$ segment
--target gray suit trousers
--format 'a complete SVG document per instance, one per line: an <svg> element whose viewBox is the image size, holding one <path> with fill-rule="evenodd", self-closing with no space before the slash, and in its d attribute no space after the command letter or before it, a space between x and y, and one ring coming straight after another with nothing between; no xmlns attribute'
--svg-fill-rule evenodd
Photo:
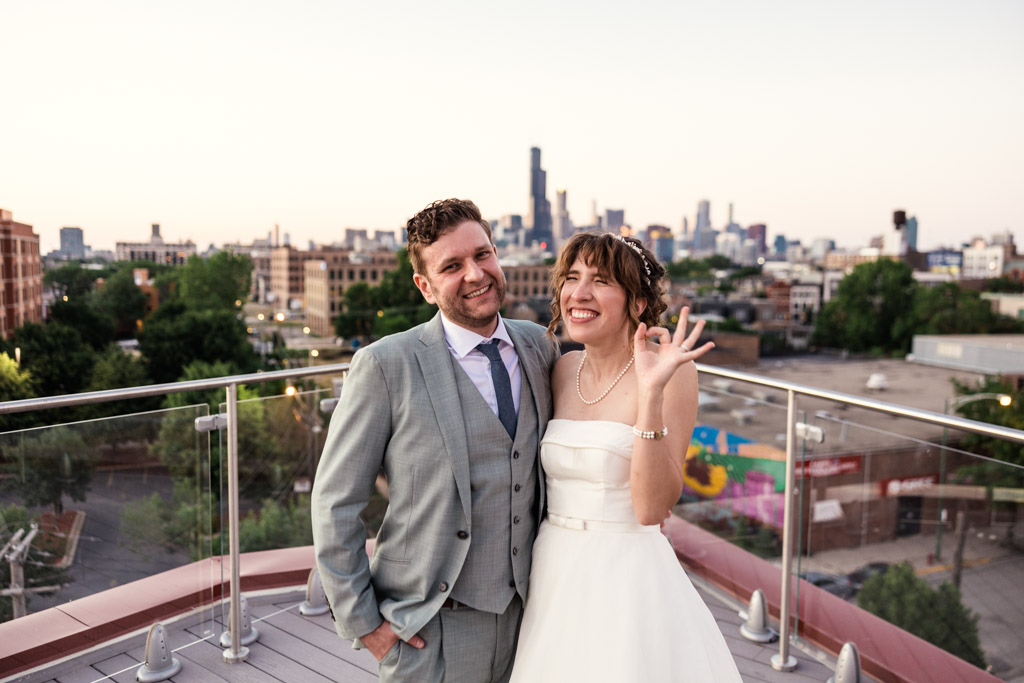
<svg viewBox="0 0 1024 683"><path fill-rule="evenodd" d="M379 664L379 678L382 683L440 683L444 681L459 683L506 683L511 676L523 606L521 599L516 595L503 615L493 614L466 607L442 608L418 634L425 640L425 647L419 650L400 639Z"/></svg>

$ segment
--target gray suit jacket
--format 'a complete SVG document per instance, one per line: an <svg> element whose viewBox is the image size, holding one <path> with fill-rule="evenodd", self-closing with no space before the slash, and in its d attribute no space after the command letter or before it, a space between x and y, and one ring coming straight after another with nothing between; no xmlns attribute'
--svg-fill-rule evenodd
<svg viewBox="0 0 1024 683"><path fill-rule="evenodd" d="M372 631L386 618L403 640L417 633L438 611L460 571L469 547L456 533L483 524L509 524L508 516L491 520L471 519L469 451L452 361L438 313L431 321L405 332L386 337L360 350L354 357L333 417L317 472L312 499L312 521L317 563L340 636L353 639ZM531 322L504 320L536 403L538 428L542 434L553 409L548 376L558 352L541 327ZM365 530L359 516L369 500L376 477L382 466L388 478L390 503L376 542L372 563L365 553ZM544 503L542 481L540 487L538 518Z"/></svg>

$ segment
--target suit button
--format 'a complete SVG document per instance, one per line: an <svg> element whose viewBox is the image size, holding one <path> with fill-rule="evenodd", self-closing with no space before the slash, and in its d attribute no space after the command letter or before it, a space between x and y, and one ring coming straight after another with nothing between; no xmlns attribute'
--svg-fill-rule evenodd
<svg viewBox="0 0 1024 683"><path fill-rule="evenodd" d="M468 538L468 533L464 530L459 530L457 533L457 537L462 540L464 540Z"/></svg>
<svg viewBox="0 0 1024 683"><path fill-rule="evenodd" d="M448 588L448 584L446 582L442 582L439 584L439 588L440 592L447 592Z"/></svg>
<svg viewBox="0 0 1024 683"><path fill-rule="evenodd" d="M521 520L520 516L515 516L513 521L515 525L516 524L519 524Z"/></svg>
<svg viewBox="0 0 1024 683"><path fill-rule="evenodd" d="M518 549L519 548L515 547L512 549L512 553L514 556L518 554Z"/></svg>
<svg viewBox="0 0 1024 683"><path fill-rule="evenodd" d="M515 588L516 586L514 579L509 582L509 587L511 588Z"/></svg>
<svg viewBox="0 0 1024 683"><path fill-rule="evenodd" d="M519 452L517 451L516 450L513 454L513 459L518 459L519 457Z"/></svg>
<svg viewBox="0 0 1024 683"><path fill-rule="evenodd" d="M521 490L521 486L519 484L515 484L514 489L515 492L519 492Z"/></svg>

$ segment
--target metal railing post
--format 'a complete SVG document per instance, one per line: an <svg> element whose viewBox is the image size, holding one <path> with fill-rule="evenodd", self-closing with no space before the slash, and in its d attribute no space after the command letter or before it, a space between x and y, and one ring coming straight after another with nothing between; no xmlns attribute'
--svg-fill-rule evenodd
<svg viewBox="0 0 1024 683"><path fill-rule="evenodd" d="M790 616L792 556L793 541L792 537L793 515L793 485L795 470L796 393L792 388L787 390L786 456L784 506L780 609L780 628L779 653L771 657L771 666L777 671L793 671L797 665L797 660L789 654L790 638Z"/></svg>
<svg viewBox="0 0 1024 683"><path fill-rule="evenodd" d="M229 663L240 663L246 661L249 650L241 644L240 566L238 529L239 531L238 427L237 402L237 384L231 383L226 388L227 431L228 487L230 578L230 606L229 619L230 647L223 652L224 660Z"/></svg>

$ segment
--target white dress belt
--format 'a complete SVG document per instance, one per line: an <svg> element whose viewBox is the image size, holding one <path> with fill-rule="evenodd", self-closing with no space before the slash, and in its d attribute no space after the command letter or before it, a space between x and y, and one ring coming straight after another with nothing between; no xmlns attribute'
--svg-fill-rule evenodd
<svg viewBox="0 0 1024 683"><path fill-rule="evenodd" d="M582 519L563 516L548 512L546 518L549 523L571 530L617 532L617 533L660 532L660 525L643 525L638 522L618 522Z"/></svg>

